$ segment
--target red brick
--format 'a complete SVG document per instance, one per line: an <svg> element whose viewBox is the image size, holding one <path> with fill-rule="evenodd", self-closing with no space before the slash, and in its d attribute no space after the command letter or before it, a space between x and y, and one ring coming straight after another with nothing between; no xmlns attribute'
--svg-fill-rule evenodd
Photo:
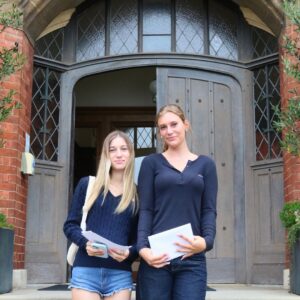
<svg viewBox="0 0 300 300"><path fill-rule="evenodd" d="M8 200L6 200L0 199L0 207L1 209L5 208L6 209L6 213L7 213L7 209L12 208L16 207L15 206L15 205L14 201ZM1 193L2 195L2 190Z"/></svg>

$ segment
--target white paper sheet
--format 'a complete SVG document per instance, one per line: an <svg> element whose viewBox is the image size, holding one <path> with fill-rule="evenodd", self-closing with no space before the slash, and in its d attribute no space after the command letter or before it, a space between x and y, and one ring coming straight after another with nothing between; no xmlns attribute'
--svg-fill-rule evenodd
<svg viewBox="0 0 300 300"><path fill-rule="evenodd" d="M124 251L131 247L129 246L125 246L117 244L95 233L91 231L82 231L82 235L88 239L90 241L95 242L99 242L107 245L108 248L112 248L120 251Z"/></svg>
<svg viewBox="0 0 300 300"><path fill-rule="evenodd" d="M175 245L175 242L186 243L188 243L177 235L181 234L186 236L190 238L193 238L193 234L191 226L191 224L189 223L184 225L156 234L152 235L148 237L150 245L152 252L156 255L164 253L168 254L170 260L174 258L179 257L183 255L183 253L179 252L177 252L178 246Z"/></svg>

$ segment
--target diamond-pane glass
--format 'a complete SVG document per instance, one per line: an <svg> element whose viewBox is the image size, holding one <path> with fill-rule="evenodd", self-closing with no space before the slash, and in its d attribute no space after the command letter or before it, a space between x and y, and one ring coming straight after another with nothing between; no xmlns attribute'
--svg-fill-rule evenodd
<svg viewBox="0 0 300 300"><path fill-rule="evenodd" d="M276 116L275 117L273 106L280 104L279 75L279 69L277 64L270 64L255 70L253 74L254 78L254 101L255 123L256 149L256 160L262 160L280 158L282 155L280 144L281 136L275 130L273 126Z"/></svg>
<svg viewBox="0 0 300 300"><path fill-rule="evenodd" d="M184 0L180 1L176 1L176 52L185 53L203 54L204 50L204 26L203 5L203 1L193 0Z"/></svg>
<svg viewBox="0 0 300 300"><path fill-rule="evenodd" d="M101 1L96 4L90 7L78 16L77 23L77 42L76 61L82 61L87 60L103 56L105 55L105 1Z"/></svg>
<svg viewBox="0 0 300 300"><path fill-rule="evenodd" d="M209 3L209 51L210 55L216 56L232 60L238 60L238 53L237 30L237 14L222 3L210 0Z"/></svg>
<svg viewBox="0 0 300 300"><path fill-rule="evenodd" d="M63 60L62 59L62 48L64 36L64 30L62 29L58 29L58 30L51 32L37 40L35 46L35 54L43 57L59 61Z"/></svg>
<svg viewBox="0 0 300 300"><path fill-rule="evenodd" d="M138 9L137 0L130 0L126 1L120 0L111 0L111 17L110 40L110 54L112 55L132 53L137 53L138 49Z"/></svg>
<svg viewBox="0 0 300 300"><path fill-rule="evenodd" d="M260 29L255 27L251 27L252 33L252 48L253 46L252 53L253 59L268 55L274 53L278 52L278 42L276 38L270 34Z"/></svg>
<svg viewBox="0 0 300 300"><path fill-rule="evenodd" d="M152 132L152 127L140 127L138 128L137 129L137 148L151 148L153 147Z"/></svg>
<svg viewBox="0 0 300 300"><path fill-rule="evenodd" d="M122 130L126 133L133 144L134 145L134 149L154 149L156 146L156 138L155 134L156 132L154 127L129 127L125 128L120 128L120 130Z"/></svg>
<svg viewBox="0 0 300 300"><path fill-rule="evenodd" d="M58 157L58 142L59 120L60 98L60 73L50 70L49 68L35 67L33 77L33 87L32 110L31 117L32 115L31 132L31 150L35 157L38 159L50 161L57 161Z"/></svg>
<svg viewBox="0 0 300 300"><path fill-rule="evenodd" d="M131 142L134 144L134 128L127 128L125 129L124 130L124 131L128 136Z"/></svg>

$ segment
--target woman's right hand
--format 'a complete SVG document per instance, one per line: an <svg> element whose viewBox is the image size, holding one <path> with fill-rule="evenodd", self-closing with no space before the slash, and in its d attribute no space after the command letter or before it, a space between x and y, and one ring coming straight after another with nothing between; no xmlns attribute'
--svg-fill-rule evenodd
<svg viewBox="0 0 300 300"><path fill-rule="evenodd" d="M150 248L144 248L139 251L140 256L149 264L147 265L149 265L156 268L160 268L171 263L168 261L168 255L166 254L154 255L151 250Z"/></svg>
<svg viewBox="0 0 300 300"><path fill-rule="evenodd" d="M89 240L86 244L86 250L88 255L91 256L100 256L104 255L104 251L103 250L92 247L92 242L90 241Z"/></svg>

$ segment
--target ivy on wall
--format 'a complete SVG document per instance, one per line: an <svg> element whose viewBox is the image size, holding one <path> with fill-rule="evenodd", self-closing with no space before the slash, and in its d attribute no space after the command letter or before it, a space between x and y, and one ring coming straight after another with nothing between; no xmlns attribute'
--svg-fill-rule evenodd
<svg viewBox="0 0 300 300"><path fill-rule="evenodd" d="M5 93L4 88L4 84L8 77L21 69L25 62L25 58L19 49L17 41L12 48L2 47L0 50L0 112L0 122L5 120L9 117L13 110L21 108L21 104L13 98L16 93L16 91L12 89ZM19 28L22 26L22 14L15 4L13 4L7 9L1 9L9 2L1 0L0 3L0 23L1 27L0 32L0 36L8 27ZM4 140L0 137L0 148L4 147Z"/></svg>
<svg viewBox="0 0 300 300"><path fill-rule="evenodd" d="M300 156L300 98L298 89L289 90L290 95L286 107L280 109L278 106L274 107L276 117L277 115L278 120L274 122L274 126L278 131L283 133L283 137L281 144L282 149L295 156ZM283 63L286 74L295 80L299 85L300 90L300 9L299 2L295 0L285 0L283 3L283 9L287 17L295 29L295 31L291 36L284 35L284 52Z"/></svg>

